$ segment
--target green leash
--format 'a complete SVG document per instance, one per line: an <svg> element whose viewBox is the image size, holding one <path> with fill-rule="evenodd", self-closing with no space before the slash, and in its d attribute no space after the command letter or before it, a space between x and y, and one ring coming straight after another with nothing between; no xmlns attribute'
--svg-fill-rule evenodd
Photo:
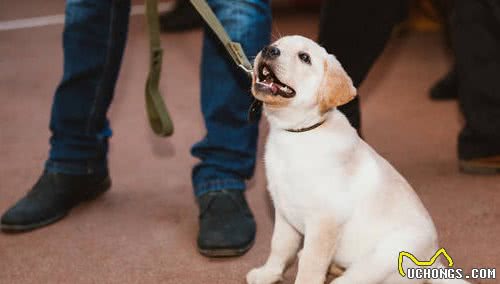
<svg viewBox="0 0 500 284"><path fill-rule="evenodd" d="M172 135L174 130L173 124L163 99L159 90L159 84L162 66L163 50L161 46L158 9L157 0L146 0L146 14L150 43L149 71L145 87L145 93L146 109L150 125L155 134L164 137Z"/></svg>
<svg viewBox="0 0 500 284"><path fill-rule="evenodd" d="M214 13L205 0L190 0L191 4L194 6L197 11L223 44L229 54L237 66L241 68L251 77L252 71L252 66L245 54L240 44L232 41L224 28Z"/></svg>
<svg viewBox="0 0 500 284"><path fill-rule="evenodd" d="M158 0L146 0L146 12L147 24L150 42L150 57L149 72L145 88L146 109L150 125L155 134L164 137L172 135L174 129L173 124L163 99L159 90L159 84L161 72L163 50L161 46L158 9ZM205 0L190 0L191 3L223 44L225 48L237 66L244 70L250 78L252 74L252 66L239 43L233 42L216 16ZM259 114L261 102L255 100L250 109L249 114L249 120L253 120Z"/></svg>

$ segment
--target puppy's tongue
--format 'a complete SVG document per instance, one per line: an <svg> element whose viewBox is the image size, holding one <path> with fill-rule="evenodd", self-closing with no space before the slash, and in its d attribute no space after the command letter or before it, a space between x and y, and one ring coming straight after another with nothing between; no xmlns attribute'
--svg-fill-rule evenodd
<svg viewBox="0 0 500 284"><path fill-rule="evenodd" d="M279 89L277 85L273 83L269 83L271 84L269 85L272 93L275 94L277 93Z"/></svg>
<svg viewBox="0 0 500 284"><path fill-rule="evenodd" d="M258 82L256 83L259 90L265 92L269 92L274 95L278 92L279 88L275 83L271 82L271 83Z"/></svg>

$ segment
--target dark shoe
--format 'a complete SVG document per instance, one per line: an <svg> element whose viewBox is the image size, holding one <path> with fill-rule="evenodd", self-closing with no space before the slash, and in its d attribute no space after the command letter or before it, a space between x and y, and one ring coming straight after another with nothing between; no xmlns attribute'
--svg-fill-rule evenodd
<svg viewBox="0 0 500 284"><path fill-rule="evenodd" d="M93 199L110 188L111 182L108 175L70 175L44 172L37 182L29 192L3 215L0 222L0 228L4 231L11 231L15 232L31 230L53 223L64 217L71 209L83 201Z"/></svg>
<svg viewBox="0 0 500 284"><path fill-rule="evenodd" d="M493 156L481 158L466 160L460 160L459 163L460 170L465 173L474 174L500 174L500 155L496 155L498 156Z"/></svg>
<svg viewBox="0 0 500 284"><path fill-rule="evenodd" d="M203 255L211 257L238 256L243 254L250 249L254 241L256 230L256 225L252 214L247 204L243 191L237 190L223 190L221 191L208 192L197 198L198 204L200 209L199 222L199 233L197 243L199 252Z"/></svg>
<svg viewBox="0 0 500 284"><path fill-rule="evenodd" d="M163 32L181 32L201 27L203 22L201 17L188 0L177 0L174 9L160 16L160 27Z"/></svg>
<svg viewBox="0 0 500 284"><path fill-rule="evenodd" d="M432 87L430 91L430 95L431 99L436 100L445 100L456 99L458 96L457 75L455 69L452 69L446 76L439 81Z"/></svg>

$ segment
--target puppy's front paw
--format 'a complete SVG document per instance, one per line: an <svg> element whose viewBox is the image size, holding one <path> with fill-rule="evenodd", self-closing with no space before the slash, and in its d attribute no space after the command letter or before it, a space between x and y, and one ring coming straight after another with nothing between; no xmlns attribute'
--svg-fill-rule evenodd
<svg viewBox="0 0 500 284"><path fill-rule="evenodd" d="M264 266L261 266L263 267L253 269L247 274L246 279L248 284L271 284L276 283L282 280L281 273L272 271L272 270L268 269Z"/></svg>

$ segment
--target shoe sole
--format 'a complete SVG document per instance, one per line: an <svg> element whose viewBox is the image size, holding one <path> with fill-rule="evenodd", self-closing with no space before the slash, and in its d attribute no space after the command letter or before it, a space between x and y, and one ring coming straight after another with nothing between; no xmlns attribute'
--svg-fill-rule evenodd
<svg viewBox="0 0 500 284"><path fill-rule="evenodd" d="M35 229L49 225L58 221L66 216L69 212L66 212L62 214L46 220L44 220L40 222L26 225L18 225L0 224L0 228L2 231L11 233L22 232L30 231Z"/></svg>
<svg viewBox="0 0 500 284"><path fill-rule="evenodd" d="M246 253L253 246L254 242L255 241L253 241L246 246L241 248L232 248L210 249L203 249L198 247L198 252L204 256L211 257L231 257L240 256Z"/></svg>
<svg viewBox="0 0 500 284"><path fill-rule="evenodd" d="M459 163L459 167L460 171L467 174L486 175L491 175L500 174L500 167L496 166L492 166L478 165L477 164L465 161L460 161Z"/></svg>
<svg viewBox="0 0 500 284"><path fill-rule="evenodd" d="M17 233L30 231L39 228L49 225L58 221L67 216L72 208L71 207L71 209L54 217L35 223L24 225L20 225L0 224L0 230L9 233ZM109 190L111 186L111 180L107 177L102 183L97 186L101 188L100 189L84 197L81 202L74 206L73 208L77 206L82 203L94 200L101 195Z"/></svg>

